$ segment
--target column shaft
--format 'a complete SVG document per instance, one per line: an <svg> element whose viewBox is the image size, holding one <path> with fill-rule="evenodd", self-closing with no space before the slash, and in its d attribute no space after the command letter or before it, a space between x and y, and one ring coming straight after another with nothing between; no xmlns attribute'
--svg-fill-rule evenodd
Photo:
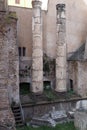
<svg viewBox="0 0 87 130"><path fill-rule="evenodd" d="M65 5L63 4L59 4L55 7L57 7L57 44L56 59L56 89L54 89L58 92L65 92L66 90L66 29L65 25L66 26L65 11Z"/></svg>
<svg viewBox="0 0 87 130"><path fill-rule="evenodd" d="M43 91L43 54L42 39L42 25L41 10L41 5L43 3L39 0L34 0L32 1L33 11L32 26L33 41L32 52L32 92L37 93L42 93Z"/></svg>

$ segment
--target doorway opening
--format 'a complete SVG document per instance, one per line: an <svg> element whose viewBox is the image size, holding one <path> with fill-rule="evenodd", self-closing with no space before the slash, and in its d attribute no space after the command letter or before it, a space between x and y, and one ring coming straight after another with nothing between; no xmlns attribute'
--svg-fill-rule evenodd
<svg viewBox="0 0 87 130"><path fill-rule="evenodd" d="M30 83L20 83L20 95L25 95L30 93Z"/></svg>
<svg viewBox="0 0 87 130"><path fill-rule="evenodd" d="M70 80L70 91L74 91L73 84L73 80L71 78Z"/></svg>

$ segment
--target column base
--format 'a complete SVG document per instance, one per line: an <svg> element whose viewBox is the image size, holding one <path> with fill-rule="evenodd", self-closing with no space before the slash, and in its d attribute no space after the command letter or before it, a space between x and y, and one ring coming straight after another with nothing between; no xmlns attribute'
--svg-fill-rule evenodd
<svg viewBox="0 0 87 130"><path fill-rule="evenodd" d="M60 89L56 88L55 91L61 93L67 92L67 89Z"/></svg>

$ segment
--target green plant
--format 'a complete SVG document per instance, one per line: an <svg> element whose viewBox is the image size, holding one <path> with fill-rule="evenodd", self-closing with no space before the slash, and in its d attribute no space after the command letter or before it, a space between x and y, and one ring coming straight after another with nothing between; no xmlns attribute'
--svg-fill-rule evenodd
<svg viewBox="0 0 87 130"><path fill-rule="evenodd" d="M16 13L14 12L11 12L7 13L5 16L4 14L0 20L0 32L2 35L6 35L4 34L9 30L6 29L6 25L9 24L13 23L12 22L12 18L13 19L17 20Z"/></svg>
<svg viewBox="0 0 87 130"><path fill-rule="evenodd" d="M46 96L48 99L48 101L52 101L56 99L56 96L54 94L51 89L49 90L45 90L44 92Z"/></svg>
<svg viewBox="0 0 87 130"><path fill-rule="evenodd" d="M68 122L70 123L66 123L55 125L57 126L53 128L53 127L42 126L37 128L33 128L29 126L28 126L21 128L17 128L17 130L76 130L75 126L74 128L74 123L72 122Z"/></svg>

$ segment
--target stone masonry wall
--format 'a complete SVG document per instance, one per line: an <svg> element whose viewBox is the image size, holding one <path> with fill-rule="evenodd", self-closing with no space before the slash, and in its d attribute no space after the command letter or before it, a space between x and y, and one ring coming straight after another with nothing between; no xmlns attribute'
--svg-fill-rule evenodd
<svg viewBox="0 0 87 130"><path fill-rule="evenodd" d="M7 34L8 40L8 89L9 93L10 101L13 102L19 103L19 59L18 52L17 37L16 22L16 20L15 19L11 19L11 24L8 26L7 27L9 31Z"/></svg>
<svg viewBox="0 0 87 130"><path fill-rule="evenodd" d="M8 93L9 95L8 84L9 84L8 81L9 81L8 78L9 80L8 67L8 57L9 43L9 39L7 34L9 33L10 29L8 27L8 23L13 21L9 21L11 20L9 16L8 18L9 14L8 16L5 12L0 12L0 20L1 18L0 23L0 122L1 122L6 125L12 126L14 127L15 124L14 117L11 110L9 102L9 98ZM14 128L10 129L12 130L16 128Z"/></svg>

